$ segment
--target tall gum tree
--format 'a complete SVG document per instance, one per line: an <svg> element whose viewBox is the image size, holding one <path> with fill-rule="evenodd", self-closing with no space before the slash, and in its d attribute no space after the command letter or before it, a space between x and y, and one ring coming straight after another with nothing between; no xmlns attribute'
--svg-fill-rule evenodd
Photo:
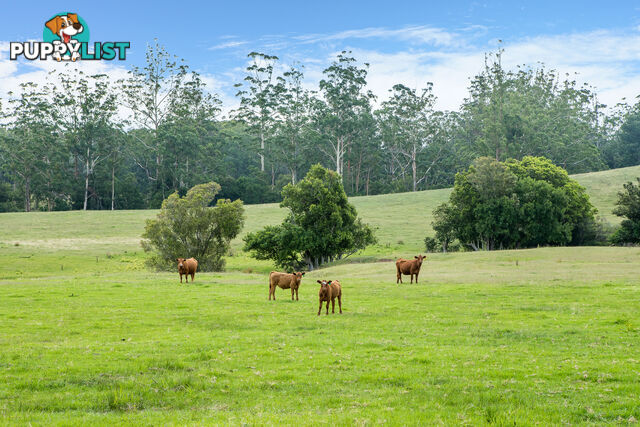
<svg viewBox="0 0 640 427"><path fill-rule="evenodd" d="M317 104L316 118L318 131L326 139L326 144L320 144L320 150L334 163L336 171L342 178L345 154L357 137L359 130L358 126L362 124L360 117L363 113L370 112L370 103L374 97L371 92L365 90L368 65L364 63L364 67L359 67L355 58L351 57L351 52L342 51L331 65L323 71L324 77L319 83L319 87L323 102Z"/></svg>

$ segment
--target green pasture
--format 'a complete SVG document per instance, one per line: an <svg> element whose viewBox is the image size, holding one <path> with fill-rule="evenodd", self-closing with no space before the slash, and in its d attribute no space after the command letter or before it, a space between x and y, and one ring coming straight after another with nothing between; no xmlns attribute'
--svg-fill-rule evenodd
<svg viewBox="0 0 640 427"><path fill-rule="evenodd" d="M640 248L580 247L428 255L417 284L396 285L394 258L421 252L423 236L430 233L431 210L447 198L449 189L424 192L352 198L362 218L378 228L379 244L343 263L306 274L301 284L300 301L292 302L288 291L276 290L277 301L267 301L269 262L257 262L241 252L241 240L235 241L226 273L198 273L194 283L180 285L177 273L147 271L139 242L144 223L155 211L75 212L0 214L0 413L1 424L68 425L169 425L202 424L292 425L463 424L471 425L628 424L640 419ZM586 186L598 210L612 223L611 207L622 183L640 175L640 167L575 176ZM317 278L341 279L344 314L317 315ZM248 206L245 233L281 221L285 213L275 205Z"/></svg>

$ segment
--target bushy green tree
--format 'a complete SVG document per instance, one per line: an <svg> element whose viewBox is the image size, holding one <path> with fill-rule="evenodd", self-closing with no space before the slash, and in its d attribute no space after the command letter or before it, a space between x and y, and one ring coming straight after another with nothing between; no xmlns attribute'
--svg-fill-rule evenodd
<svg viewBox="0 0 640 427"><path fill-rule="evenodd" d="M449 201L436 209L433 225L436 235L445 250L448 243L456 239L475 250L482 249L486 250L531 247L547 245L585 244L588 228L596 225L594 218L596 211L591 204L584 188L571 179L565 171L544 158L526 157L521 161L511 160L502 164L493 158L478 158L467 172L456 175L454 188Z"/></svg>
<svg viewBox="0 0 640 427"><path fill-rule="evenodd" d="M241 201L218 200L215 207L209 207L221 187L213 181L209 183L197 185L190 189L183 198L176 191L164 201L160 212L156 218L147 220L142 243L144 250L154 252L149 263L158 268L168 268L173 266L175 259L193 257L199 261L199 269L205 271L219 271L224 269L224 258L230 248L230 242L241 230L244 223L244 209Z"/></svg>
<svg viewBox="0 0 640 427"><path fill-rule="evenodd" d="M615 168L626 167L640 164L640 103L636 103L633 107L629 107L622 113L622 117L620 118L621 124L611 141L610 146L605 148L605 153L610 167Z"/></svg>
<svg viewBox="0 0 640 427"><path fill-rule="evenodd" d="M492 55L487 55L483 70L472 79L469 89L469 96L463 103L461 110L461 121L466 137L459 150L473 159L479 156L490 156L500 161L512 158L520 159L526 156L544 156L573 173L605 169L599 147L602 137L599 117L602 105L598 103L595 91L590 86L579 86L575 80L563 79L557 71L547 69L542 65L536 68L524 66L514 70L507 70L502 65L503 49Z"/></svg>
<svg viewBox="0 0 640 427"><path fill-rule="evenodd" d="M338 174L319 165L314 165L304 179L295 185L289 184L282 190L283 200L279 206L289 208L289 214L282 225L275 227L268 227L245 237L245 251L252 251L255 257L261 259L273 259L280 267L293 267L302 262L311 270L334 259L350 255L376 242L372 229L358 218L355 207L349 202Z"/></svg>
<svg viewBox="0 0 640 427"><path fill-rule="evenodd" d="M612 212L616 215L624 218L621 223L621 227L614 235L612 239L616 244L636 243L640 243L640 178L637 178L638 183L629 182L624 185L624 190L619 193L615 208Z"/></svg>

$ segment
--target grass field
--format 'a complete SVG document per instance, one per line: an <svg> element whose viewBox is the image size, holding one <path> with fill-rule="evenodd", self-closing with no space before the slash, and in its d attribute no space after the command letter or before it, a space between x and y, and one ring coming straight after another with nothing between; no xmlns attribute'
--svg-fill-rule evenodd
<svg viewBox="0 0 640 427"><path fill-rule="evenodd" d="M277 290L277 301L267 301L269 263L252 260L240 251L241 240L234 242L234 255L228 259L228 273L199 273L194 284L180 285L177 274L146 271L138 240L145 220L155 211L0 214L0 329L0 418L3 424L283 424L605 424L627 424L640 419L640 287L638 280L640 248L545 248L529 250L429 255L417 284L395 285L395 265L385 260L420 252L424 236L430 232L431 209L448 197L448 189L425 192L352 199L365 221L377 227L380 244L356 258L357 263L337 265L304 276L298 302L291 302L286 291ZM603 215L614 222L609 210L622 183L640 174L640 167L577 176ZM343 315L316 316L318 307L316 278L340 278L344 288ZM246 232L281 220L284 213L275 205L247 206Z"/></svg>

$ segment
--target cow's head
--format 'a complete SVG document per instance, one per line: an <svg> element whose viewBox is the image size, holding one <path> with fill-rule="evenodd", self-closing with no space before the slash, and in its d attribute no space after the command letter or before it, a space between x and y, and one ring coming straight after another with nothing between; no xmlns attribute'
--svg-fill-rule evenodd
<svg viewBox="0 0 640 427"><path fill-rule="evenodd" d="M298 287L300 283L302 278L305 274L305 272L295 272L291 274L295 277L294 278L295 282Z"/></svg>
<svg viewBox="0 0 640 427"><path fill-rule="evenodd" d="M184 265L185 259L183 258L177 258L178 267L179 269L183 269L185 267Z"/></svg>
<svg viewBox="0 0 640 427"><path fill-rule="evenodd" d="M321 286L320 291L321 295L324 295L327 291L328 293L329 286L332 282L331 280L327 281L328 280L317 280L317 281Z"/></svg>
<svg viewBox="0 0 640 427"><path fill-rule="evenodd" d="M426 256L424 256L420 254L420 255L414 257L417 261L418 266L422 266L421 265L424 259L426 259Z"/></svg>

